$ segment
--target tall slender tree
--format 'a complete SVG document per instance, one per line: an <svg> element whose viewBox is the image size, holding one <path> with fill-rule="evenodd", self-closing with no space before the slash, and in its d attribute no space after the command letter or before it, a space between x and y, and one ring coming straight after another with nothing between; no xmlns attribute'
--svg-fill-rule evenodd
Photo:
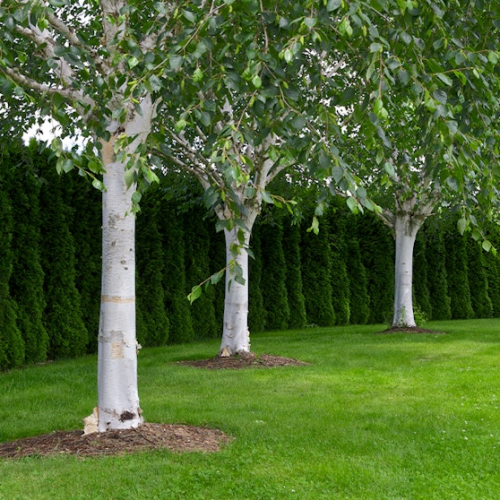
<svg viewBox="0 0 500 500"><path fill-rule="evenodd" d="M25 351L23 338L17 324L17 316L16 312L17 306L10 296L9 282L12 271L13 261L14 257L11 246L13 221L10 201L6 191L3 187L4 182L2 172L0 170L0 323L1 327L0 340L0 369L4 370L20 365L24 360Z"/></svg>
<svg viewBox="0 0 500 500"><path fill-rule="evenodd" d="M12 212L14 223L12 230L12 250L14 254L14 261L12 274L10 280L10 292L18 307L17 312L17 324L23 337L25 346L25 363L43 362L47 360L49 341L48 335L42 321L42 316L46 303L44 296L44 274L41 262L41 218L39 201L40 183L36 166L36 160L40 153L38 145L32 143L28 149L15 144L3 150L2 157L8 159L9 166L12 170L8 184L10 197L12 201Z"/></svg>

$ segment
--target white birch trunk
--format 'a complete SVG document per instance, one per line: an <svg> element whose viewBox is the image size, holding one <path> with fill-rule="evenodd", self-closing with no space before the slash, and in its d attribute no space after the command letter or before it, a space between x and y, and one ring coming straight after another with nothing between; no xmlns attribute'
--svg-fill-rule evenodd
<svg viewBox="0 0 500 500"><path fill-rule="evenodd" d="M396 250L395 261L395 286L394 313L392 326L403 327L416 327L413 310L412 283L413 250L418 228L413 225L409 215L406 214L402 215L396 215L394 230Z"/></svg>
<svg viewBox="0 0 500 500"><path fill-rule="evenodd" d="M103 144L102 157L105 169L102 214L103 221L102 234L103 247L101 307L98 342L98 388L97 431L102 432L112 429L122 429L137 428L143 421L142 414L139 403L137 376L136 304L135 289L135 216L131 213L132 203L132 196L135 191L135 185L127 187L125 177L126 163L115 161L113 148L116 137L112 135L112 141ZM125 127L125 135L135 138L126 148L128 159L132 157L138 146L145 141L150 130L155 107L148 95L141 103L141 112L134 115Z"/></svg>
<svg viewBox="0 0 500 500"><path fill-rule="evenodd" d="M237 235L238 229L236 227L229 231L225 229L226 255L226 265L234 259L242 272L242 276L245 281L244 285L234 280L236 273L229 267L226 272L225 285L224 320L221 347L218 356L225 357L250 353L250 336L248 328L248 286L249 282L248 265L248 254L245 249L241 249L239 254L235 256L231 251L231 246L238 243L238 239ZM250 237L250 232L245 232L245 243L248 245Z"/></svg>
<svg viewBox="0 0 500 500"><path fill-rule="evenodd" d="M103 432L110 429L137 428L142 423L137 384L137 356L135 294L135 217L130 212L133 189L127 189L124 176L125 166L119 163L108 163L104 177L106 190L103 194L103 251L101 308L98 343L98 431Z"/></svg>
<svg viewBox="0 0 500 500"><path fill-rule="evenodd" d="M415 195L405 200L397 200L398 210L394 215L390 215L391 225L394 231L395 243L395 283L394 310L392 327L416 327L413 308L413 256L414 246L417 234L427 217L432 214L433 202L434 198L431 196L422 198L418 204Z"/></svg>

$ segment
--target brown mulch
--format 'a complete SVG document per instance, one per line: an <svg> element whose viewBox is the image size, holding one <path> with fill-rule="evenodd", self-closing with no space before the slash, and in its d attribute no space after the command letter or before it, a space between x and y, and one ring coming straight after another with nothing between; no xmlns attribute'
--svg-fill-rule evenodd
<svg viewBox="0 0 500 500"><path fill-rule="evenodd" d="M384 334L403 333L426 334L445 334L445 332L427 329L419 327L392 327L385 330L377 333L380 334Z"/></svg>
<svg viewBox="0 0 500 500"><path fill-rule="evenodd" d="M229 437L220 430L184 425L176 425L153 423L145 423L137 429L115 430L102 433L95 433L83 435L83 431L58 431L44 435L20 439L15 441L0 443L0 458L20 458L28 456L41 456L74 455L81 457L92 457L110 455L121 455L141 451L164 449L168 449L173 452L218 452L222 445L230 441Z"/></svg>
<svg viewBox="0 0 500 500"><path fill-rule="evenodd" d="M262 354L258 356L254 354L244 356L220 357L216 357L208 359L194 360L179 361L178 364L188 365L194 367L214 370L221 369L233 369L256 368L266 368L290 366L303 366L308 364L291 358Z"/></svg>

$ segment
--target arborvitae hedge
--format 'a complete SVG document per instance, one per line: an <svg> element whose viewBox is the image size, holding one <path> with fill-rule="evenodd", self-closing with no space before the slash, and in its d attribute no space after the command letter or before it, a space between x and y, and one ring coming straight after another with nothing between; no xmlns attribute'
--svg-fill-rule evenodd
<svg viewBox="0 0 500 500"><path fill-rule="evenodd" d="M267 312L264 306L263 292L261 287L262 273L262 255L261 250L260 223L256 223L253 228L250 246L253 256L249 258L249 300L248 323L250 332L255 333L264 331L266 327ZM225 248L224 253L225 256Z"/></svg>
<svg viewBox="0 0 500 500"><path fill-rule="evenodd" d="M24 360L24 344L20 330L17 326L16 303L11 299L9 289L9 282L12 271L14 256L11 247L13 224L10 201L7 195L4 182L0 176L0 370L8 369L22 364Z"/></svg>
<svg viewBox="0 0 500 500"><path fill-rule="evenodd" d="M286 274L286 282L288 302L290 314L288 322L290 328L301 328L305 326L307 322L305 303L303 292L301 256L300 244L301 240L300 226L297 224L292 224L288 218L283 221L284 226L283 237L283 248L285 256Z"/></svg>
<svg viewBox="0 0 500 500"><path fill-rule="evenodd" d="M452 319L466 319L474 317L474 312L472 306L468 278L467 262L466 243L464 236L461 235L455 227L454 221L451 221L446 237L445 243L446 251L446 264L448 283L448 291L451 302L451 313Z"/></svg>
<svg viewBox="0 0 500 500"><path fill-rule="evenodd" d="M26 362L44 361L49 357L78 355L96 350L100 295L101 235L101 196L86 179L73 174L60 176L55 173L53 161L36 149L4 149L0 158L0 205L0 370ZM261 216L254 229L251 246L255 259L250 258L249 323L252 333L271 328L302 327L307 324L387 322L392 314L394 282L394 241L389 230L372 215L354 216L336 203L321 219L319 236L308 232L310 215L301 226L291 226L278 212ZM162 185L146 194L137 223L137 301L138 335L144 346L219 336L222 331L224 299L224 280L207 290L192 307L185 298L191 287L225 266L225 245L223 233L216 233L214 219L205 220L205 211L191 194L192 187L174 181L174 187ZM451 318L450 295L454 305L453 317L500 316L500 258L482 252L478 244L462 238L456 230L456 221L447 222L434 217L426 223L417 240L414 257L414 295L416 305L433 320ZM500 231L494 226L489 237L500 248ZM167 201L164 194L170 189L172 196Z"/></svg>
<svg viewBox="0 0 500 500"><path fill-rule="evenodd" d="M368 291L370 298L370 323L390 323L392 319L394 300L394 251L395 243L390 229L371 214L367 214L359 219L357 226L357 236L360 246L363 264L367 272L368 284Z"/></svg>
<svg viewBox="0 0 500 500"><path fill-rule="evenodd" d="M269 330L283 330L287 328L290 315L287 292L286 281L286 269L285 256L282 243L283 237L283 229L280 223L269 219L265 223L261 224L260 231L262 268L261 285L264 303L266 304L267 318L266 328Z"/></svg>
<svg viewBox="0 0 500 500"><path fill-rule="evenodd" d="M207 222L203 219L207 212L200 207L196 207L189 213L184 214L184 227L188 229L184 231L185 245L185 262L186 282L188 291L205 280L211 275L209 258L210 236ZM220 333L216 320L215 307L215 292L214 287L207 287L199 298L190 306L190 310L195 337L201 339L218 337Z"/></svg>
<svg viewBox="0 0 500 500"><path fill-rule="evenodd" d="M165 268L163 278L163 287L165 295L165 305L170 323L170 340L174 343L189 342L195 338L191 316L189 303L187 299L188 290L186 285L184 231L183 218L174 207L164 202L159 209L159 222L165 261Z"/></svg>
<svg viewBox="0 0 500 500"><path fill-rule="evenodd" d="M148 193L144 200L142 212L138 214L136 225L136 285L137 308L136 312L137 320L137 334L138 342L142 345L157 346L166 345L169 335L170 324L165 307L163 280L165 264L165 257L162 244L162 239L158 227L159 200L154 198L153 193Z"/></svg>
<svg viewBox="0 0 500 500"><path fill-rule="evenodd" d="M413 274L413 294L414 310L417 321L419 312L423 315L420 320L432 318L432 309L428 284L429 277L428 274L428 266L426 254L426 241L424 229L422 227L417 234L414 249Z"/></svg>
<svg viewBox="0 0 500 500"><path fill-rule="evenodd" d="M210 275L214 274L225 268L226 263L225 250L225 239L223 231L217 232L215 230L215 217L211 217L207 222L212 229L210 233L209 259L210 269ZM212 286L214 294L214 306L215 318L218 334L218 335L222 335L222 331L225 291L225 280L224 277L216 284ZM250 259L250 266L252 266L252 259Z"/></svg>
<svg viewBox="0 0 500 500"><path fill-rule="evenodd" d="M500 317L500 261L499 254L495 255L491 251L485 255L485 263L488 286L488 294L492 304L492 317Z"/></svg>
<svg viewBox="0 0 500 500"><path fill-rule="evenodd" d="M331 272L332 294L332 300L336 318L336 324L341 325L347 325L350 321L350 286L347 265L346 217L344 211L337 207L332 207L329 213L330 239L330 247L332 263Z"/></svg>
<svg viewBox="0 0 500 500"><path fill-rule="evenodd" d="M353 230L354 237L350 237L347 242L347 267L349 271L349 277L350 321L353 324L365 324L369 321L370 315L370 297L368 291L368 282L366 270L362 261L359 242L356 236L357 231ZM352 216L348 216L351 228L355 227L357 217Z"/></svg>
<svg viewBox="0 0 500 500"><path fill-rule="evenodd" d="M329 237L329 229L327 217L322 217L320 221L320 229L317 235L311 231L307 233L306 228L309 224L303 224L302 255L302 276L307 318L308 323L320 326L330 326L335 324L335 312L333 308L331 273L332 264Z"/></svg>
<svg viewBox="0 0 500 500"><path fill-rule="evenodd" d="M41 263L41 236L40 232L41 218L39 202L39 196L40 184L32 167L30 157L37 154L38 145L32 145L29 150L25 149L12 149L10 156L12 163L10 190L10 196L12 200L12 212L14 220L12 235L12 250L14 254L13 272L10 281L10 292L13 299L17 304L17 324L24 340L25 350L25 363L45 362L48 354L49 338L42 321L42 317L45 306L44 287L44 274Z"/></svg>
<svg viewBox="0 0 500 500"><path fill-rule="evenodd" d="M485 253L482 249L480 244L469 237L466 241L467 263L469 290L474 291L470 295L471 299L471 303L475 318L490 318L493 313L493 308L491 300L488 294L488 285L487 274L485 266Z"/></svg>
<svg viewBox="0 0 500 500"><path fill-rule="evenodd" d="M72 215L71 230L74 240L76 265L75 284L80 296L82 318L88 333L87 351L91 353L97 351L100 311L102 251L102 236L101 232L102 220L102 194L93 187L87 178L79 176L76 172L72 172L61 179L65 190L70 196L71 202L74 208Z"/></svg>
<svg viewBox="0 0 500 500"><path fill-rule="evenodd" d="M87 352L88 334L84 324L79 294L75 284L76 276L75 247L74 238L70 231L71 211L64 202L64 197L65 180L58 175L46 156L42 155L36 160L45 181L42 186L40 194L40 204L42 208L42 239L41 244L42 265L45 275L44 287L46 306L43 315L44 324L50 340L49 353L50 358L79 356Z"/></svg>

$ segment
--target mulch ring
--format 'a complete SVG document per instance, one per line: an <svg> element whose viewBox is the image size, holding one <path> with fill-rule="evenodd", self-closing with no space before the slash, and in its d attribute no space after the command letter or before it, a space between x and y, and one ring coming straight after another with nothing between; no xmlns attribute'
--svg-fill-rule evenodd
<svg viewBox="0 0 500 500"><path fill-rule="evenodd" d="M392 327L377 333L380 334L390 334L403 333L424 334L445 334L445 332L427 329L419 327Z"/></svg>
<svg viewBox="0 0 500 500"><path fill-rule="evenodd" d="M58 431L44 435L20 439L15 441L0 443L0 458L20 458L28 456L45 456L72 455L82 457L113 456L142 451L163 449L167 449L173 452L218 452L222 445L230 441L229 437L220 430L184 425L176 425L153 423L145 423L137 429L115 430L99 433L83 435L83 431Z"/></svg>
<svg viewBox="0 0 500 500"><path fill-rule="evenodd" d="M210 359L192 360L179 361L178 364L188 365L194 367L214 370L221 369L233 369L256 368L266 368L290 366L303 366L309 364L291 358L262 354L258 356L253 354L242 356L220 357L218 356Z"/></svg>

